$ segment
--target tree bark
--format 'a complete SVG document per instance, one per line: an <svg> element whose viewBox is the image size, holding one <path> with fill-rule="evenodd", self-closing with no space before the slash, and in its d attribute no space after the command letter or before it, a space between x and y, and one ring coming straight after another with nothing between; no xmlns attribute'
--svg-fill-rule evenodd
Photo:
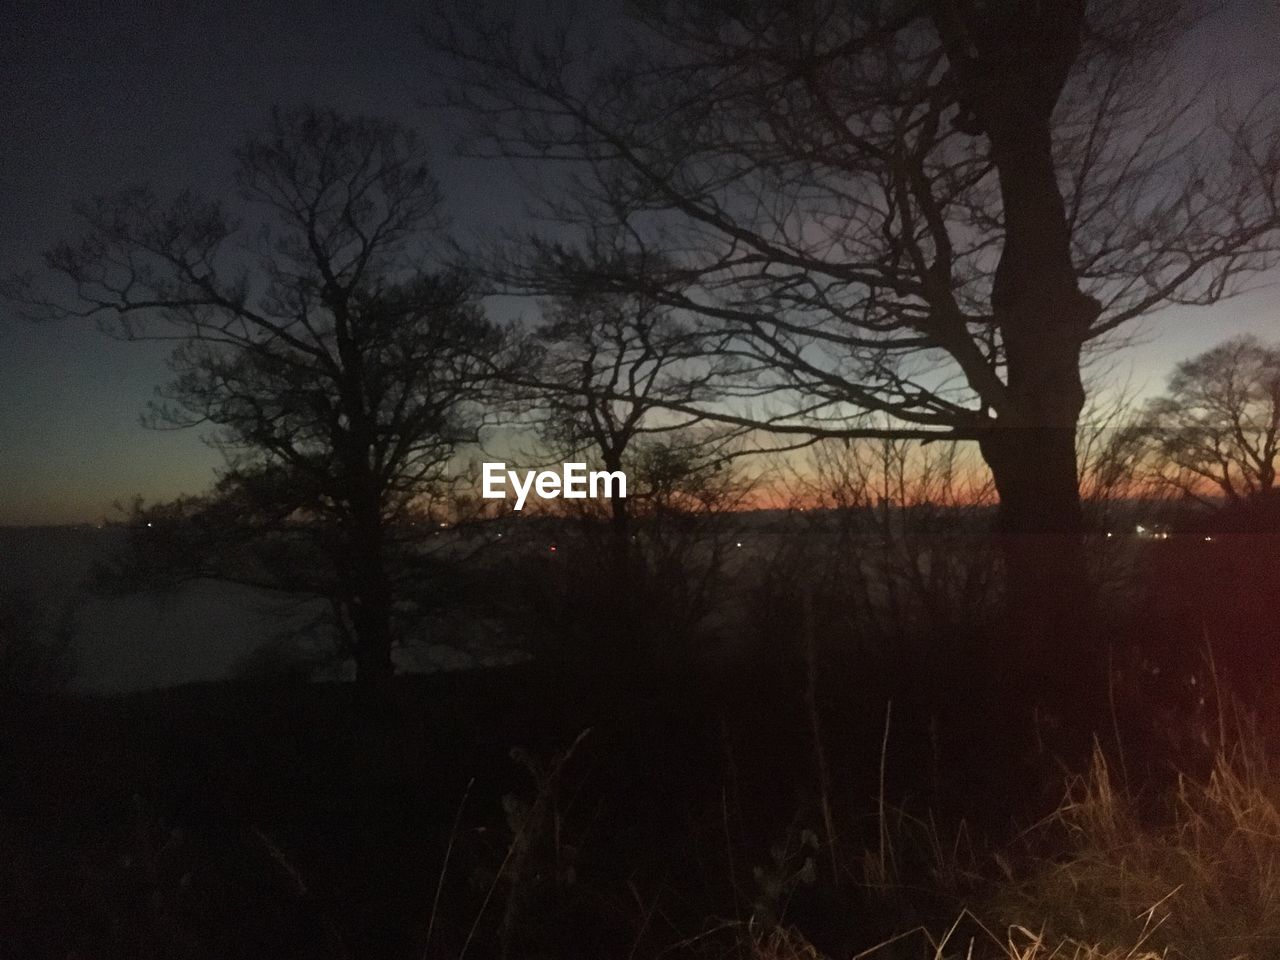
<svg viewBox="0 0 1280 960"><path fill-rule="evenodd" d="M993 312L1005 346L1009 411L979 443L1000 497L998 535L1005 563L1008 647L1019 652L1014 671L1035 706L1055 715L1084 741L1103 724L1098 705L1105 701L1106 659L1099 642L1087 570L1075 440L1085 394L1080 371L1081 346L1099 305L1079 290L1071 258L1067 222L1053 167L1048 125L992 136L1005 206L1007 237L992 291Z"/></svg>
<svg viewBox="0 0 1280 960"><path fill-rule="evenodd" d="M1054 714L1084 742L1102 726L1107 670L1091 603L1074 439L1085 396L1080 370L1082 344L1101 307L1080 289L1071 251L1071 229L1057 177L1053 153L1052 116L1078 49L1084 22L1084 4L1078 0L1043 5L1015 0L987 7L939 1L935 20L955 71L964 130L988 136L1001 192L1005 237L990 296L994 321L1001 335L1006 365L1006 403L979 446L999 493L998 539L1004 556L1008 632L1000 652L1012 685L1006 692L1029 706Z"/></svg>
<svg viewBox="0 0 1280 960"><path fill-rule="evenodd" d="M1074 432L1058 428L1034 427L994 433L982 442L982 453L994 477L1000 500L996 534L1005 568L1005 619L999 660L1018 696L1031 707L1046 710L1088 735L1097 730L1103 718L1098 712L1106 690L1106 658L1100 644L1083 536L1083 519L1076 478Z"/></svg>

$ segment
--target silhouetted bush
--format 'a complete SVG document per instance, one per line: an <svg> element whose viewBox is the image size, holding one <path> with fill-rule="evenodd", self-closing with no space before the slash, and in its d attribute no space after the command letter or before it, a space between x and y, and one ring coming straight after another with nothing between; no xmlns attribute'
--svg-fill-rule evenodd
<svg viewBox="0 0 1280 960"><path fill-rule="evenodd" d="M8 711L18 709L64 689L74 672L71 650L71 630L67 620L49 624L47 611L40 610L28 595L15 592L0 593L0 691L0 710Z"/></svg>

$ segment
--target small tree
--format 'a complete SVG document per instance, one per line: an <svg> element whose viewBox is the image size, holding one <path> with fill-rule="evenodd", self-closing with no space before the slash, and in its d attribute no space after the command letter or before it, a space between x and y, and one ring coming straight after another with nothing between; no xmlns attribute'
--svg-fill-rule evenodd
<svg viewBox="0 0 1280 960"><path fill-rule="evenodd" d="M708 338L677 318L673 310L641 295L586 293L558 297L545 305L545 323L534 334L538 362L507 373L520 409L534 421L539 439L558 459L585 460L610 472L623 471L629 479L625 497L616 485L607 503L584 502L580 512L589 541L605 516L604 568L591 578L604 610L597 609L620 646L614 652L625 661L638 656L642 624L653 620L653 589L664 589L663 613L673 620L697 621L705 609L711 565L692 564L691 521L677 537L673 516L687 520L722 513L737 493L728 463L732 432L700 426L702 416L670 412L668 405L713 401L711 382L718 373L702 362ZM715 537L707 524L697 524L699 533ZM690 613L676 617L676 608Z"/></svg>
<svg viewBox="0 0 1280 960"><path fill-rule="evenodd" d="M584 455L610 471L623 470L643 439L665 434L684 434L702 418L697 416L664 414L666 404L704 401L714 397L708 385L715 375L695 361L705 352L705 337L675 319L672 310L640 296L583 295L563 297L549 305L547 323L536 334L541 363L515 380L519 391L534 400L540 438L565 459ZM616 574L625 579L632 528L627 498L616 495L608 503Z"/></svg>
<svg viewBox="0 0 1280 960"><path fill-rule="evenodd" d="M302 586L330 599L362 681L376 683L392 674L393 616L402 585L394 571L414 556L402 535L423 499L446 480L446 467L459 445L476 439L479 422L475 405L500 334L487 322L465 277L426 266L428 246L441 229L441 196L426 164L426 147L414 133L393 123L317 109L273 112L269 126L236 150L236 183L244 204L235 218L220 204L185 192L166 204L145 188L94 201L80 210L88 229L81 240L59 244L45 256L50 269L73 283L73 298L41 302L43 316L97 318L108 332L126 339L178 340L171 362L176 375L152 407L150 421L157 426L211 426L229 465L213 494L166 512L192 530L209 533L189 546L206 571L231 576L224 551L211 563L217 542L258 547L244 562L267 585Z"/></svg>
<svg viewBox="0 0 1280 960"><path fill-rule="evenodd" d="M1154 444L1159 481L1202 503L1217 495L1233 505L1266 497L1275 490L1280 459L1280 348L1266 345L1253 336L1241 336L1228 341L1178 365L1169 380L1167 394L1148 403L1141 429Z"/></svg>

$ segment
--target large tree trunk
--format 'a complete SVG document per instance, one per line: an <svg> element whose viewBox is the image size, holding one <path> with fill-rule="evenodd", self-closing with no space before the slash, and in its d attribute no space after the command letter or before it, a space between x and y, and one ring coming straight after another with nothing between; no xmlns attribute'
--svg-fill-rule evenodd
<svg viewBox="0 0 1280 960"><path fill-rule="evenodd" d="M1103 726L1097 704L1105 702L1107 667L1092 614L1074 440L1084 397L1080 371L1081 347L1100 305L1080 290L1071 252L1070 226L1057 180L1053 154L1052 115L1077 52L1084 21L1084 2L1075 0L1046 4L1008 0L992 5L938 3L936 20L957 76L962 120L972 132L988 136L1001 192L1006 236L992 286L992 310L1005 352L1007 379L1006 403L980 445L1000 495L999 537L1004 556L1008 613L1004 663L1011 668L1009 693L1030 707L1056 714L1081 741Z"/></svg>
<svg viewBox="0 0 1280 960"><path fill-rule="evenodd" d="M1005 347L1010 411L980 445L1000 496L999 534L1005 558L1008 620L1013 642L1022 645L1024 666L1045 707L1086 737L1103 725L1097 706L1105 700L1106 658L1098 642L1083 542L1084 522L1080 499L1075 440L1085 396L1080 372L1081 346L1099 305L1079 290L1071 258L1067 222L1053 168L1048 124L993 141L1001 175L1007 230L1006 243L995 279L993 307Z"/></svg>
<svg viewBox="0 0 1280 960"><path fill-rule="evenodd" d="M1004 557L1010 643L1021 654L1013 659L1032 705L1055 715L1085 741L1103 725L1098 705L1105 702L1106 659L1098 641L1083 541L1084 521L1080 499L1075 440L1085 396L1080 371L1081 346L1099 305L1079 290L1071 258L1067 222L1053 167L1049 130L1047 124L992 136L1004 201L1007 235L993 290L993 310L1005 347L1009 406L979 445L992 473L1000 499L999 536Z"/></svg>
<svg viewBox="0 0 1280 960"><path fill-rule="evenodd" d="M1000 499L997 535L1004 567L1006 617L998 662L1007 673L1009 692L1031 709L1046 711L1076 729L1085 739L1100 728L1107 681L1105 651L1101 648L1082 532L1082 515L1076 480L1074 432L1054 427L1032 427L994 433L982 442L982 452L992 471Z"/></svg>

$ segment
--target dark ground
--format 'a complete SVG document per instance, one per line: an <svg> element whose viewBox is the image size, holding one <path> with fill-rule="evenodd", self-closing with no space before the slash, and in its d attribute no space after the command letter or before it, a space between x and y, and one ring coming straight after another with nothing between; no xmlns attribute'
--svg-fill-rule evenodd
<svg viewBox="0 0 1280 960"><path fill-rule="evenodd" d="M795 926L821 950L851 953L922 922L946 923L983 888L938 877L929 842L949 844L949 860L990 866L990 855L1061 798L1061 770L1028 747L1035 731L1015 730L953 636L948 657L933 650L929 664L871 661L820 650L812 712L803 657L780 649L750 665L641 678L551 672L535 666L396 678L389 715L372 720L347 685L273 682L198 685L109 699L60 698L0 727L0 958L224 958L590 957L733 956L719 925L778 921ZM1117 721L1127 739L1129 772L1173 770L1168 757L1187 744L1143 742L1163 726L1196 748L1192 715L1206 716L1203 640L1211 640L1220 672L1263 704L1280 660L1275 540L1192 536L1160 544L1145 559L1154 589L1139 612L1111 626L1118 652ZM825 795L838 839L835 872L826 845ZM892 884L868 883L877 859L891 861ZM823 790L813 726L816 711L828 780ZM893 841L886 859L877 815L883 808ZM1168 666L1159 676L1142 672L1152 657ZM786 623L761 626L782 637Z"/></svg>
<svg viewBox="0 0 1280 960"><path fill-rule="evenodd" d="M112 700L75 702L5 727L3 808L5 957L407 957L420 955L454 819L466 793L428 955L455 956L479 917L469 956L493 955L505 917L517 955L560 955L569 943L583 956L643 956L703 930L709 917L750 915L764 888L751 869L774 862L770 849L807 828L819 832L814 752L798 676L784 669L704 678L589 681L522 668L398 679L394 724L379 728L357 718L350 688L334 685L217 685L188 687ZM890 801L1001 826L1015 797L992 780L1001 764L946 756L952 746L916 705L899 700L891 725L885 788ZM880 750L887 701L864 688L849 699L833 695L823 705L824 743L838 821L851 827L844 844L875 843ZM869 907L810 937L855 941L901 923ZM511 845L512 827L541 793L547 811L524 851L518 846L497 886L492 881ZM590 730L557 776L532 772L510 753L517 746L545 768L585 730ZM822 883L791 898L789 918L819 912Z"/></svg>

